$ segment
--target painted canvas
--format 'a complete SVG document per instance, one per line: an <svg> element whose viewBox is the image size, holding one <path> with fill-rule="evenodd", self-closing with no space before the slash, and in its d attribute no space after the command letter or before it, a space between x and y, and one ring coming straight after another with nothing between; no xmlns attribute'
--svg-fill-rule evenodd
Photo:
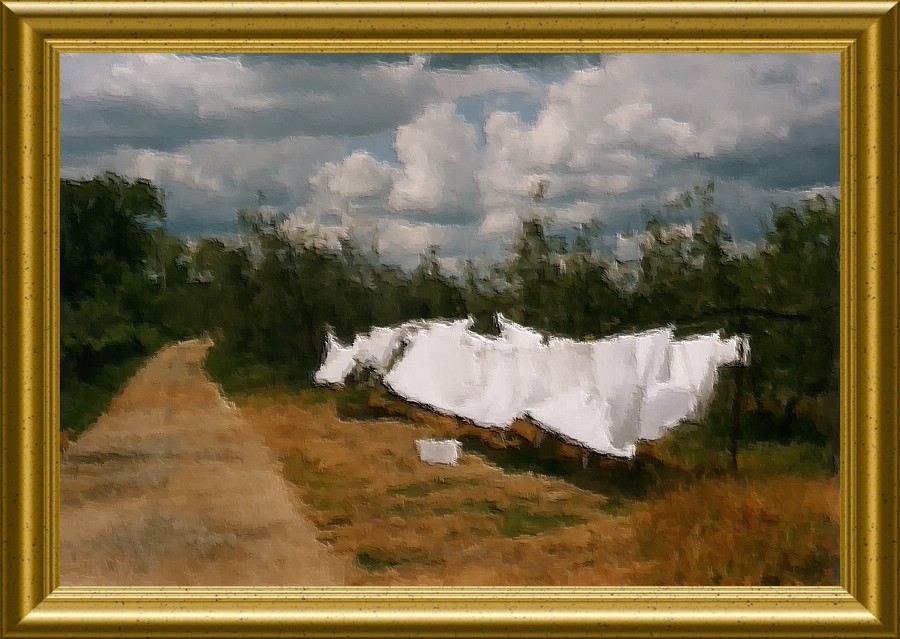
<svg viewBox="0 0 900 639"><path fill-rule="evenodd" d="M831 585L839 583L839 59L833 54L270 54L266 55L75 54L61 55L60 158L61 474L61 585L359 586L498 586Z"/></svg>

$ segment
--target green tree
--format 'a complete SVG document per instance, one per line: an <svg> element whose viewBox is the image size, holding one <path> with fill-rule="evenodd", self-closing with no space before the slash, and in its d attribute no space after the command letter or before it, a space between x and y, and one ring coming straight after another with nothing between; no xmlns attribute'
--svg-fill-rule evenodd
<svg viewBox="0 0 900 639"><path fill-rule="evenodd" d="M766 247L758 262L763 276L759 278L756 292L760 304L776 315L766 326L760 326L754 336L754 381L757 393L767 395L782 406L784 414L784 437L793 437L797 406L804 398L813 399L838 394L839 320L839 201L818 197L799 205L781 208L774 212L771 229L766 235Z"/></svg>
<svg viewBox="0 0 900 639"><path fill-rule="evenodd" d="M506 269L506 277L514 292L514 301L509 313L512 319L535 328L548 330L553 327L552 315L559 305L560 283L560 266L565 245L561 237L548 236L545 224L536 218L523 221L521 230L513 247L510 261Z"/></svg>
<svg viewBox="0 0 900 639"><path fill-rule="evenodd" d="M420 263L414 270L411 277L408 292L409 300L407 313L410 319L433 318L457 318L465 316L465 304L462 293L452 280L443 274L438 257L438 247L431 245L421 257Z"/></svg>
<svg viewBox="0 0 900 639"><path fill-rule="evenodd" d="M690 236L667 224L658 216L652 216L647 222L643 243L638 283L634 300L634 318L637 324L644 328L693 319L698 315L698 300L686 296L686 288L693 278L693 267L690 260Z"/></svg>
<svg viewBox="0 0 900 639"><path fill-rule="evenodd" d="M111 173L88 180L62 180L60 184L61 380L61 426L80 430L89 424L141 358L157 349L165 338L155 323L158 315L158 294L169 264L162 249L166 216L162 190L145 180L131 180Z"/></svg>
<svg viewBox="0 0 900 639"><path fill-rule="evenodd" d="M558 306L552 317L552 330L579 339L593 339L614 332L623 318L624 294L616 288L609 278L604 258L594 251L594 243L602 229L598 223L583 225L572 242L571 247L563 262L559 280Z"/></svg>
<svg viewBox="0 0 900 639"><path fill-rule="evenodd" d="M163 192L147 180L140 179L132 181L112 173L89 180L62 180L60 198L60 257L63 267L60 274L61 295L64 300L78 300L99 295L117 288L127 274L142 271L153 252L154 239L153 231L164 225L166 217Z"/></svg>

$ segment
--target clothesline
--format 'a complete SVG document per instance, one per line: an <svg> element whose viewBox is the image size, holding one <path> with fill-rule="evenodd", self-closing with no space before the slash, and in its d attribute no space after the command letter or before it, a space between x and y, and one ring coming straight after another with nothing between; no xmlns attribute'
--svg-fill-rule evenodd
<svg viewBox="0 0 900 639"><path fill-rule="evenodd" d="M553 337L546 340L541 334L497 315L500 337L487 337L471 331L473 320L408 322L397 327L377 328L358 336L350 346L343 346L329 334L324 363L313 377L318 384L342 384L354 370L365 367L382 376L384 384L398 396L488 428L507 429L516 419L528 417L542 428L596 452L625 457L633 457L637 440L656 440L681 421L700 417L712 395L720 366L746 363L750 351L745 337L724 338L715 333L676 341L671 327L588 342Z"/></svg>

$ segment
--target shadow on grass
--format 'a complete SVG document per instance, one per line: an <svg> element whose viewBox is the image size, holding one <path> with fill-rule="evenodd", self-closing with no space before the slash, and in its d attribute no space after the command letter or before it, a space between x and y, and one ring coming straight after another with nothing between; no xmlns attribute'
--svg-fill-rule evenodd
<svg viewBox="0 0 900 639"><path fill-rule="evenodd" d="M496 448L475 436L467 435L460 437L464 450L478 455L509 473L535 472L564 480L582 489L601 494L610 498L608 507L611 512L625 509L625 501L641 500L660 496L689 482L692 478L691 473L666 464L651 456L639 453L632 459L615 459L595 454L590 456L588 466L584 468L580 459L556 457L552 455L553 442L549 436L536 448L523 439L520 445Z"/></svg>
<svg viewBox="0 0 900 639"><path fill-rule="evenodd" d="M659 498L698 479L730 476L727 442L721 433L720 420L711 417L708 424L684 424L658 442L641 443L635 456L629 460L582 450L548 432L535 437L537 426L519 419L511 430L500 433L491 429L482 429L457 418L456 427L445 433L458 439L466 452L475 454L508 473L534 472L564 480L582 489L609 497L607 513L614 514L627 509L627 502ZM757 476L777 474L816 475L827 469L825 447L803 442L786 444L763 442L742 444L739 455L739 474ZM339 391L334 395L336 415L342 419L388 419L416 423L428 423L430 410L394 396L382 384L369 381Z"/></svg>

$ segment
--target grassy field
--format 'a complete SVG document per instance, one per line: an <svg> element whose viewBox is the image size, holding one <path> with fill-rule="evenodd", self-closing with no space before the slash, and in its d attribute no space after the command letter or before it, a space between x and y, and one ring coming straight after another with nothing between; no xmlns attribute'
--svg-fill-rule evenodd
<svg viewBox="0 0 900 639"><path fill-rule="evenodd" d="M234 396L243 414L281 460L283 472L324 543L351 564L348 585L584 585L832 585L838 582L839 523L839 480L828 471L826 450L807 444L770 444L741 449L739 472L728 472L724 449L698 425L684 425L665 440L641 447L634 461L611 460L599 455L584 457L582 450L541 434L531 423L517 422L507 434L487 430L398 401L379 387L336 391L283 389ZM421 464L415 449L416 438L453 436L464 442L464 454L456 467Z"/></svg>

